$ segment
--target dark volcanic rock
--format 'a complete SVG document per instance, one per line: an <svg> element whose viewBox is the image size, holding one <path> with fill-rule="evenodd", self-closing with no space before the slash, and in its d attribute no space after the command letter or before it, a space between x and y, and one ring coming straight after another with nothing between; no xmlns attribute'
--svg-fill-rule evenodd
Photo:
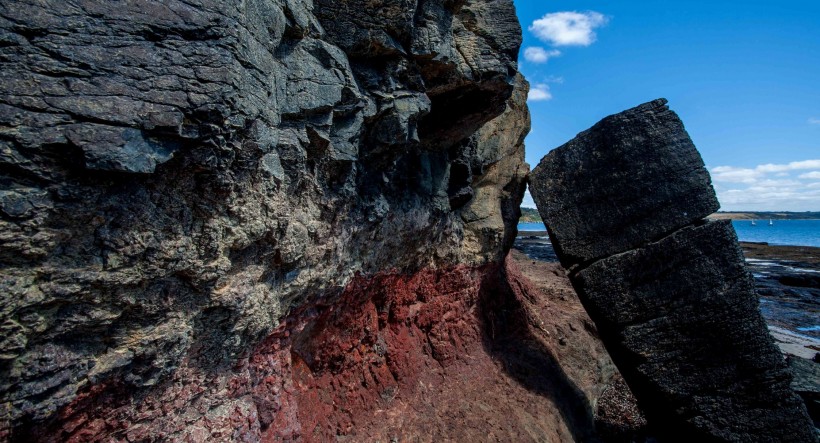
<svg viewBox="0 0 820 443"><path fill-rule="evenodd" d="M470 266L477 274L501 272L498 266L512 241L527 168L523 161L523 136L527 132L526 83L517 73L516 56L522 39L511 0L427 1L386 0L106 1L11 0L0 3L0 399L0 438L96 441L145 439L252 440L300 436L290 371L290 343L274 350L278 357L249 370L249 359L261 343L283 335L292 343L307 340L315 314L306 306L335 306L348 286L385 272L413 276L426 270ZM477 291L451 272L442 271L436 281L441 289ZM342 437L349 429L321 429L322 434Z"/></svg>
<svg viewBox="0 0 820 443"><path fill-rule="evenodd" d="M765 440L775 428L780 435L800 436L794 430L805 429L802 402L788 390L790 378L779 351L768 336L766 325L759 312L752 279L747 272L730 223L726 221L685 228L655 243L594 262L573 277L575 288L583 294L592 318L596 318L602 337L610 341L609 352L622 358L620 368L654 425L694 436L713 436L729 440L744 441Z"/></svg>
<svg viewBox="0 0 820 443"><path fill-rule="evenodd" d="M579 137L545 156L530 178L532 192L563 265L571 268L571 280L615 362L645 412L653 433L673 441L816 441L816 436L802 401L789 387L791 378L785 362L768 333L734 232L729 222L706 222L701 219L717 208L716 199L700 157L677 116L665 106L666 100L657 100L603 120Z"/></svg>
<svg viewBox="0 0 820 443"><path fill-rule="evenodd" d="M801 288L820 288L820 276L796 272L791 274L786 274L778 276L778 281L783 285Z"/></svg>
<svg viewBox="0 0 820 443"><path fill-rule="evenodd" d="M547 224L556 249L560 249L561 261L566 267L604 257L636 247L715 212L719 206L712 188L709 174L678 116L667 107L665 99L659 99L604 119L566 144L550 153L546 162L542 162L532 171L530 189Z"/></svg>
<svg viewBox="0 0 820 443"><path fill-rule="evenodd" d="M816 426L820 425L820 362L801 358L792 356L789 356L787 360L793 376L792 388L803 398L807 406L809 412Z"/></svg>

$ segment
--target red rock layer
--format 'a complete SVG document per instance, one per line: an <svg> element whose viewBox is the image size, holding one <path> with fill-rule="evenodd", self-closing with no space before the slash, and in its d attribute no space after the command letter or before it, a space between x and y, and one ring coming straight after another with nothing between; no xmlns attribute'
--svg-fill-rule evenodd
<svg viewBox="0 0 820 443"><path fill-rule="evenodd" d="M170 382L146 392L129 393L122 382L112 381L93 386L60 412L59 419L48 427L27 430L19 439L50 441L148 441L166 439L185 441L324 441L347 438L354 441L437 441L444 439L467 441L567 441L582 438L592 431L590 397L601 374L587 375L602 351L592 332L584 329L584 312L564 310L553 319L567 324L551 325L548 313L562 311L522 276L509 259L506 266L458 267L424 270L410 275L396 272L355 278L332 304L314 304L288 316L277 330L234 365L215 372L192 355ZM595 345L564 346L571 329L579 341ZM563 301L573 293L566 287L553 293ZM563 369L557 357L576 364Z"/></svg>

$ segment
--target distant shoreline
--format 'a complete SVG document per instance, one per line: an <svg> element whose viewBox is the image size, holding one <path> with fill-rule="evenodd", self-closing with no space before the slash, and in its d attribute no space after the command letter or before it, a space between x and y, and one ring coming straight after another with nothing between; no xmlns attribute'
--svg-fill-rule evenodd
<svg viewBox="0 0 820 443"><path fill-rule="evenodd" d="M707 217L708 219L723 220L727 219L734 220L816 220L820 219L820 212L789 212L785 211L777 212L746 212L738 211L736 212L721 212L715 213Z"/></svg>
<svg viewBox="0 0 820 443"><path fill-rule="evenodd" d="M812 263L820 270L820 247L813 246L791 245L784 245L772 244L764 242L738 241L744 250L750 257L759 258L772 258L774 257L805 261ZM528 231L520 230L517 235L519 237L548 237L547 231Z"/></svg>
<svg viewBox="0 0 820 443"><path fill-rule="evenodd" d="M727 219L736 220L820 220L820 211L809 211L803 212L781 211L722 211L710 215L706 218L718 220ZM521 208L522 214L518 223L544 223L536 209L528 208Z"/></svg>

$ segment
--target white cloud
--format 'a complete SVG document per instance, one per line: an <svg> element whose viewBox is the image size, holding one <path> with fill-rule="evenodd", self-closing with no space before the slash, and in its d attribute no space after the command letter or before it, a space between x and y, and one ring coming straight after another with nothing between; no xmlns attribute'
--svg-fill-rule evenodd
<svg viewBox="0 0 820 443"><path fill-rule="evenodd" d="M524 58L528 61L532 63L541 64L545 63L551 58L556 57L561 55L561 52L558 50L546 50L541 47L527 47L524 52Z"/></svg>
<svg viewBox="0 0 820 443"><path fill-rule="evenodd" d="M794 180L790 180L766 179L757 182L756 186L762 188L779 188L788 187L801 186L801 182Z"/></svg>
<svg viewBox="0 0 820 443"><path fill-rule="evenodd" d="M813 172L805 173L800 175L799 178L804 179L820 179L820 171L811 171Z"/></svg>
<svg viewBox="0 0 820 443"><path fill-rule="evenodd" d="M585 12L566 11L547 14L540 19L534 21L528 29L539 39L555 46L588 46L596 40L595 29L606 24L608 20L603 14L592 11Z"/></svg>
<svg viewBox="0 0 820 443"><path fill-rule="evenodd" d="M820 160L807 160L803 161L791 162L787 164L767 164L759 165L754 168L741 168L729 166L720 166L711 168L712 179L717 182L740 183L754 183L766 175L772 173L779 177L789 177L791 171L805 170L810 169L820 169Z"/></svg>
<svg viewBox="0 0 820 443"><path fill-rule="evenodd" d="M759 176L761 174L753 169L742 168L738 168L727 166L720 166L712 169L712 179L717 182L740 183L754 183Z"/></svg>
<svg viewBox="0 0 820 443"><path fill-rule="evenodd" d="M820 169L820 160L806 160L804 161L799 161L786 164L766 164L757 166L756 170L763 172L776 172L811 169Z"/></svg>
<svg viewBox="0 0 820 443"><path fill-rule="evenodd" d="M820 118L813 117L808 119L808 123L814 125L820 125Z"/></svg>
<svg viewBox="0 0 820 443"><path fill-rule="evenodd" d="M553 97L549 85L541 83L532 86L528 94L528 101L550 101Z"/></svg>
<svg viewBox="0 0 820 443"><path fill-rule="evenodd" d="M811 180L820 179L820 160L806 160L780 164L765 164L750 168L727 166L719 166L710 169L715 188L723 210L790 210L794 211L817 210L820 206L820 190L816 182L800 181L807 179ZM817 170L801 174L796 171Z"/></svg>

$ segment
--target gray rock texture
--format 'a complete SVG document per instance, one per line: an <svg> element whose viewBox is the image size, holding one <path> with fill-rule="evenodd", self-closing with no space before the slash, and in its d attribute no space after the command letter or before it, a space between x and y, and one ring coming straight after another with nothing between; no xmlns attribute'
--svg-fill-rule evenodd
<svg viewBox="0 0 820 443"><path fill-rule="evenodd" d="M718 208L707 170L677 115L660 99L606 118L568 143L549 153L529 177L531 192L548 229L556 251L584 305L597 326L611 356L639 401L655 434L672 441L816 441L816 434L802 401L790 388L791 377L786 364L768 333L734 232L729 221L706 222L702 219Z"/></svg>
<svg viewBox="0 0 820 443"><path fill-rule="evenodd" d="M801 396L805 402L810 415L816 426L820 425L820 360L815 353L815 358L811 360L793 356L786 357L793 376L792 388Z"/></svg>
<svg viewBox="0 0 820 443"><path fill-rule="evenodd" d="M329 305L354 275L455 265L477 266L502 260L513 238L527 168L523 161L523 138L529 128L525 81L516 72L521 33L511 0L408 1L316 0L181 1L11 0L0 3L0 405L0 439L58 418L60 409L78 400L78 393L114 379L131 396L168 382L182 364L210 373L230 369L298 307L321 300ZM217 398L208 413L219 417L248 405ZM175 422L183 434L192 421L180 415Z"/></svg>

